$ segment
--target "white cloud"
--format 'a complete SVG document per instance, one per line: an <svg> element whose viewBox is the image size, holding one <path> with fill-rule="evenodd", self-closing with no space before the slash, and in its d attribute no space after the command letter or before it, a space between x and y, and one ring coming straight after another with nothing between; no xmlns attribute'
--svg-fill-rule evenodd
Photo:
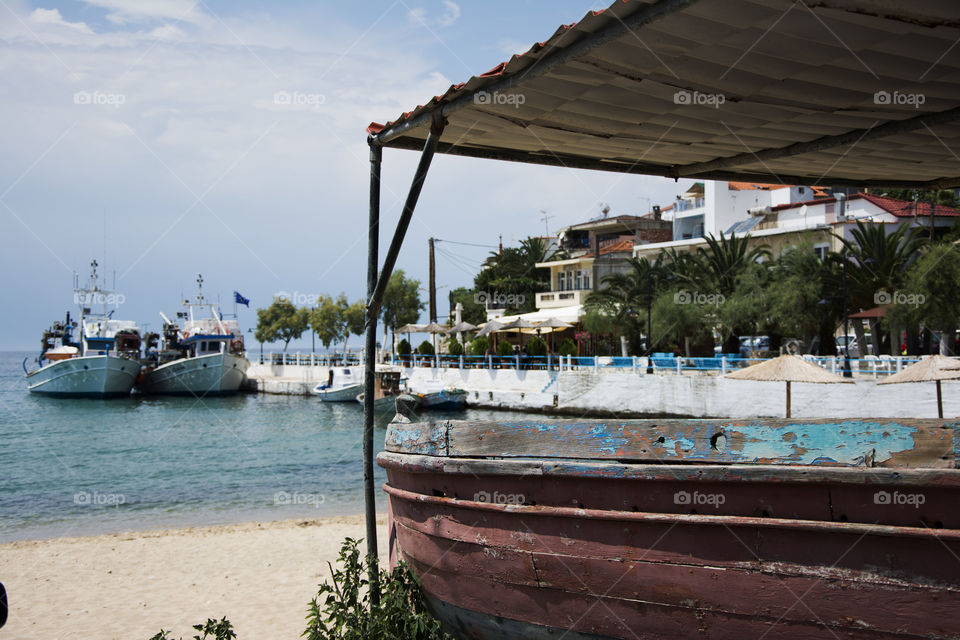
<svg viewBox="0 0 960 640"><path fill-rule="evenodd" d="M452 25L460 17L461 11L459 5L452 0L443 0L445 7L443 15L438 18L437 23L440 27L447 27Z"/></svg>
<svg viewBox="0 0 960 640"><path fill-rule="evenodd" d="M204 12L199 9L199 4L193 0L83 0L86 4L108 10L107 18L112 22L122 25L134 22L141 22L159 20L173 20L191 23L199 23L207 21L208 17Z"/></svg>
<svg viewBox="0 0 960 640"><path fill-rule="evenodd" d="M68 22L63 19L58 9L49 9L37 8L29 15L29 22L38 25L60 27L70 29L87 34L92 34L93 32L89 26L83 22Z"/></svg>
<svg viewBox="0 0 960 640"><path fill-rule="evenodd" d="M435 17L431 17L425 9L421 8L414 8L409 10L408 14L416 24L430 25L442 28L448 27L455 23L459 18L461 14L460 6L452 0L443 0L444 8L443 13Z"/></svg>

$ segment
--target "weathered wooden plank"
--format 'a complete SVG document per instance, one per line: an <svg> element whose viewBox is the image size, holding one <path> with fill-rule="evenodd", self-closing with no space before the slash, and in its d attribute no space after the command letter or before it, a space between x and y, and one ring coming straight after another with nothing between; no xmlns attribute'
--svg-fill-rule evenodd
<svg viewBox="0 0 960 640"><path fill-rule="evenodd" d="M958 421L873 419L817 420L568 420L552 421L532 419L521 421L473 422L459 421L391 425L388 430L386 450L438 456L508 458L524 457L698 463L749 463L791 465L817 465L957 468Z"/></svg>
<svg viewBox="0 0 960 640"><path fill-rule="evenodd" d="M943 620L960 606L960 590L880 579L868 584L858 572L838 570L798 575L782 572L779 566L768 562L760 569L695 565L681 562L624 561L614 548L599 556L570 555L564 547L547 552L519 552L514 545L504 548L478 534L475 541L461 541L422 531L420 524L400 519L397 523L397 538L405 556L420 566L482 580L497 581L506 588L536 586L544 590L543 600L551 599L556 591L585 595L602 594L609 598L658 604L681 609L719 612L755 618L772 618L803 623L812 617L835 628L870 629L919 635L944 632ZM727 531L704 531L703 545L740 545ZM935 597L938 616L931 618L931 610L910 606L919 590ZM795 607L798 595L803 594L808 607ZM535 566L535 575L518 569ZM852 611L859 613L855 622L849 618ZM878 583L887 588L870 588Z"/></svg>
<svg viewBox="0 0 960 640"><path fill-rule="evenodd" d="M447 442L449 421L428 423L404 423L396 422L389 425L386 437L385 446L386 450L410 453L415 453L438 456L447 456Z"/></svg>
<svg viewBox="0 0 960 640"><path fill-rule="evenodd" d="M680 464L674 463L564 460L554 459L498 459L443 457L427 455L413 455L384 451L377 456L378 465L387 469L396 469L409 473L431 474L435 473L479 476L508 476L587 479L592 478L647 481L749 482L786 484L807 483L813 484L842 483L910 487L960 487L960 469L946 473L940 468L853 467L825 466L792 466L761 464Z"/></svg>

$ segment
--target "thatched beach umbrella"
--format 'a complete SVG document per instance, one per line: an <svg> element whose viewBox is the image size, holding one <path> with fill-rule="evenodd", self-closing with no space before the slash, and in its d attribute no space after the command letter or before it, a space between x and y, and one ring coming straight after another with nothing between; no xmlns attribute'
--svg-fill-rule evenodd
<svg viewBox="0 0 960 640"><path fill-rule="evenodd" d="M444 333L447 331L447 327L438 323L434 321L428 324L423 327L422 331L429 333L433 335L433 342L434 352L437 353L437 344L436 335L440 333Z"/></svg>
<svg viewBox="0 0 960 640"><path fill-rule="evenodd" d="M791 418L791 383L795 382L810 383L852 383L853 381L836 375L795 355L783 355L776 358L762 362L728 374L724 377L732 379L764 381L781 381L786 382L786 417Z"/></svg>
<svg viewBox="0 0 960 640"><path fill-rule="evenodd" d="M506 324L495 320L491 320L479 327L479 331L477 334L478 337L486 336L500 330Z"/></svg>
<svg viewBox="0 0 960 640"><path fill-rule="evenodd" d="M941 380L960 380L960 361L939 355L933 355L905 368L901 371L878 383L879 384L889 384L936 381L936 385L938 412L938 417L943 419Z"/></svg>
<svg viewBox="0 0 960 640"><path fill-rule="evenodd" d="M574 326L557 318L552 317L538 323L537 324L535 329L538 336L543 332L550 334L556 331L561 331ZM549 351L553 352L552 335L549 338Z"/></svg>
<svg viewBox="0 0 960 640"><path fill-rule="evenodd" d="M457 335L458 341L463 343L463 333L476 330L478 327L468 322L460 321L445 332L449 335Z"/></svg>
<svg viewBox="0 0 960 640"><path fill-rule="evenodd" d="M407 340L408 344L411 343L411 334L415 332L419 333L419 332L423 331L424 325L409 323L399 328L394 330L394 337L396 333L407 333ZM412 343L411 346L412 349Z"/></svg>

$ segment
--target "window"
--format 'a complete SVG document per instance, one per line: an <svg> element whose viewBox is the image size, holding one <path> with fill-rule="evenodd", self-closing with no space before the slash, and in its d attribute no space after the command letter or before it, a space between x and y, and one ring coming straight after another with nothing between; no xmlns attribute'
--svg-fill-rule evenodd
<svg viewBox="0 0 960 640"><path fill-rule="evenodd" d="M825 260L830 248L829 243L821 243L814 246L814 251L820 261Z"/></svg>
<svg viewBox="0 0 960 640"><path fill-rule="evenodd" d="M582 290L582 271L578 269L575 273L575 283L574 290Z"/></svg>
<svg viewBox="0 0 960 640"><path fill-rule="evenodd" d="M567 290L574 290L574 282L573 271L567 271Z"/></svg>
<svg viewBox="0 0 960 640"><path fill-rule="evenodd" d="M589 270L583 270L583 281L584 285L583 288L589 290L591 289L591 285L590 281L591 277Z"/></svg>
<svg viewBox="0 0 960 640"><path fill-rule="evenodd" d="M561 271L558 274L558 284L557 291L565 291L565 272Z"/></svg>

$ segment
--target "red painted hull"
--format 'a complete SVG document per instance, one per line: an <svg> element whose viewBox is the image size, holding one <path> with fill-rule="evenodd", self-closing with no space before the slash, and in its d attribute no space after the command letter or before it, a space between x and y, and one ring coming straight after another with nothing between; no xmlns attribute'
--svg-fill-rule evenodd
<svg viewBox="0 0 960 640"><path fill-rule="evenodd" d="M954 469L789 468L758 465L684 465L557 462L544 460L475 460L386 452L378 460L387 470L390 501L392 559L406 559L414 568L429 595L439 601L438 614L460 637L493 638L509 633L521 636L639 638L860 638L960 638L960 472ZM875 497L882 492L924 497L893 505Z"/></svg>

